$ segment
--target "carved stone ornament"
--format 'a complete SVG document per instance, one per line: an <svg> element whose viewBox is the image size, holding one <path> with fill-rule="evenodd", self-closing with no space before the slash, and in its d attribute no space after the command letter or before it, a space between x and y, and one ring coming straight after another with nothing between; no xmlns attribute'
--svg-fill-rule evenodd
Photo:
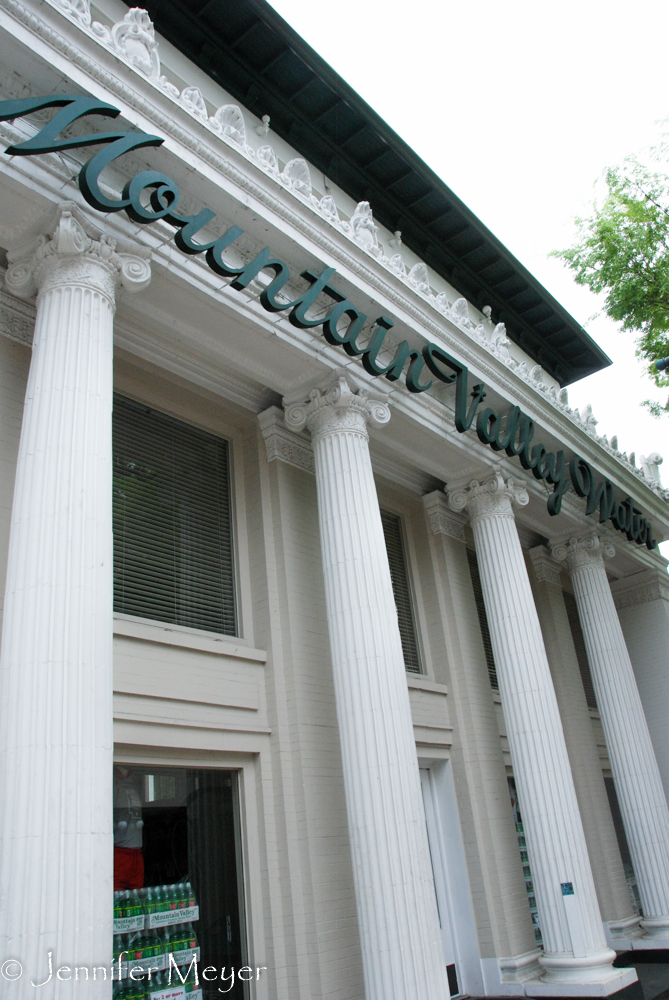
<svg viewBox="0 0 669 1000"><path fill-rule="evenodd" d="M314 474L314 456L310 441L305 439L286 426L283 413L278 407L274 406L258 414L258 420L266 445L268 462L280 460L310 473Z"/></svg>
<svg viewBox="0 0 669 1000"><path fill-rule="evenodd" d="M501 469L495 468L491 476L482 482L472 480L467 487L448 492L449 507L456 512L465 511L471 522L484 517L504 516L513 517L513 505L524 506L529 502L529 496L524 486L510 478L505 481Z"/></svg>
<svg viewBox="0 0 669 1000"><path fill-rule="evenodd" d="M431 532L436 535L443 534L464 543L465 539L465 529L466 518L453 512L449 507L447 498L442 491L437 490L423 496L423 502L428 518Z"/></svg>
<svg viewBox="0 0 669 1000"><path fill-rule="evenodd" d="M180 99L186 108L205 122L208 118L208 113L205 101L201 91L198 87L187 87L182 90Z"/></svg>
<svg viewBox="0 0 669 1000"><path fill-rule="evenodd" d="M295 158L287 163L283 171L282 176L291 188L300 193L306 198L310 198L312 193L312 184L308 163L302 158Z"/></svg>
<svg viewBox="0 0 669 1000"><path fill-rule="evenodd" d="M340 369L319 386L311 389L305 402L288 402L284 399L286 426L298 433L307 426L313 438L335 432L358 432L368 437L367 428L368 422L377 427L384 427L390 419L389 405L380 397L369 393L367 389L359 386L346 371Z"/></svg>
<svg viewBox="0 0 669 1000"><path fill-rule="evenodd" d="M363 201L358 204L349 222L352 236L361 247L376 256L380 254L380 250L377 237L378 229L373 220L372 210L370 206L369 202Z"/></svg>
<svg viewBox="0 0 669 1000"><path fill-rule="evenodd" d="M533 565L535 576L538 582L544 582L556 585L561 586L561 565L553 559L548 549L545 546L541 545L530 549L529 555Z"/></svg>
<svg viewBox="0 0 669 1000"><path fill-rule="evenodd" d="M213 129L240 145L244 145L246 141L246 127L241 109L237 105L228 104L219 107L213 116L209 119L209 123Z"/></svg>
<svg viewBox="0 0 669 1000"><path fill-rule="evenodd" d="M583 566L599 564L605 559L612 558L615 554L615 548L608 540L593 532L579 537L573 537L567 541L550 545L551 553L554 559L559 562L566 561L569 571Z"/></svg>
<svg viewBox="0 0 669 1000"><path fill-rule="evenodd" d="M54 217L45 234L41 234L28 243L8 253L9 264L5 278L7 289L18 298L29 299L38 291L43 292L60 285L82 285L93 288L107 296L113 307L116 289L119 284L128 292L140 291L148 286L151 276L148 249L132 247L133 252L119 252L117 242L94 227L74 203L66 202L58 206Z"/></svg>
<svg viewBox="0 0 669 1000"><path fill-rule="evenodd" d="M257 159L264 169L273 175L278 178L280 172L278 159L272 147L267 144L257 150Z"/></svg>
<svg viewBox="0 0 669 1000"><path fill-rule="evenodd" d="M116 23L111 30L111 40L113 45L132 65L149 78L156 79L160 76L160 64L154 26L146 10L138 8L131 8L124 17L122 21Z"/></svg>
<svg viewBox="0 0 669 1000"><path fill-rule="evenodd" d="M420 262L413 266L409 272L408 277L410 284L425 295L429 295L431 291L429 283L429 276L427 267L424 263Z"/></svg>
<svg viewBox="0 0 669 1000"><path fill-rule="evenodd" d="M87 26L91 24L90 0L52 0L54 5L81 24Z"/></svg>

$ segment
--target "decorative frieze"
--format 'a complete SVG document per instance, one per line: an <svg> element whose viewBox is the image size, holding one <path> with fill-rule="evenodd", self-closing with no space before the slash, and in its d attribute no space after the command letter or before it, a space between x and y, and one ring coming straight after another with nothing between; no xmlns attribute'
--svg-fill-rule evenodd
<svg viewBox="0 0 669 1000"><path fill-rule="evenodd" d="M611 584L611 588L615 604L618 610L629 607L636 606L658 600L664 600L669 601L669 576L664 569L652 569L636 574L632 577L619 579Z"/></svg>
<svg viewBox="0 0 669 1000"><path fill-rule="evenodd" d="M29 347L32 345L35 321L35 309L33 303L23 302L3 290L0 290L0 335Z"/></svg>

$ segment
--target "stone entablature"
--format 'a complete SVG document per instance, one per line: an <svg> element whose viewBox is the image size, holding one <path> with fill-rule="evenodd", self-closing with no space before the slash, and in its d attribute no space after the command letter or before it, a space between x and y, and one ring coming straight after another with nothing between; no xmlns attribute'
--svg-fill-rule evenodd
<svg viewBox="0 0 669 1000"><path fill-rule="evenodd" d="M140 8L131 8L120 21L103 23L92 18L90 0L47 0L52 6L189 113L199 124L204 126L314 211L325 221L374 258L468 337L472 338L564 414L628 470L640 478L662 499L669 500L669 492L660 484L658 468L663 458L655 453L640 457L640 468L636 464L636 455L621 452L615 434L611 439L596 432L597 421L589 404L580 411L569 406L567 388L562 388L508 338L504 323L492 324L488 305L479 311L434 272L410 253L401 252L401 233L390 234L375 223L371 205L363 201L346 214L345 197L332 186L322 196L315 193L309 163L297 155L283 163L272 146L265 144L256 149L248 142L252 130L262 139L267 136L271 124L268 116L264 116L261 124L247 128L244 110L230 102L215 108L196 86L178 87L173 81L182 79L161 62L154 27L147 12ZM15 0L1 0L17 18L27 11ZM380 233L388 248L378 240Z"/></svg>

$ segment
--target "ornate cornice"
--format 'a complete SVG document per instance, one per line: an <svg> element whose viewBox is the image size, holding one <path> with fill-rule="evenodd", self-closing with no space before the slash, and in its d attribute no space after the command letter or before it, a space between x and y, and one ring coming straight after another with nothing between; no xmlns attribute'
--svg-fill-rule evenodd
<svg viewBox="0 0 669 1000"><path fill-rule="evenodd" d="M289 429L285 424L283 411L279 407L273 406L257 415L258 420L267 450L268 462L280 460L314 475L314 456L310 441Z"/></svg>
<svg viewBox="0 0 669 1000"><path fill-rule="evenodd" d="M472 363L515 402L539 413L547 429L562 438L574 438L573 447L588 460L596 462L606 474L623 480L622 490L631 492L642 483L657 501L664 492L658 484L650 481L604 438L597 438L591 416L569 409L565 396L542 382L539 365L529 371L524 363L518 365L497 348L505 341L502 332L482 335L482 328L460 323L456 308L460 301L443 310L431 292L428 302L421 275L408 275L406 281L400 270L385 270L363 241L353 240L364 255L353 255L345 249L343 230L332 239L322 226L328 215L323 207L318 218L311 221L307 209L315 210L310 200L301 197L299 184L281 174L281 186L272 190L267 183L277 179L261 165L255 178L233 163L244 155L228 124L216 130L216 116L208 121L196 88L188 87L181 93L166 79L145 68L118 44L110 45L113 31L89 24L85 0L51 0L53 11L81 29L81 46L63 36L40 16L17 0L0 0L0 5L16 21L121 100L239 187L246 197L254 198L386 297L419 325L419 329L436 335L445 344L455 348L467 363ZM154 97L166 107L164 111L140 94L141 85L152 89ZM122 63L122 77L101 65L103 59ZM667 516L658 504L649 503L650 497L645 502L659 519ZM225 141L227 158L216 153L211 144ZM98 58L92 58L82 46L96 45ZM127 69L135 74L133 88L126 85ZM178 123L188 115L188 128ZM437 313L441 312L447 318L440 322ZM477 343L488 349L481 353ZM193 133L201 132L205 141Z"/></svg>
<svg viewBox="0 0 669 1000"><path fill-rule="evenodd" d="M529 550L529 554L534 570L535 576L538 582L544 582L559 586L561 586L561 566L552 558L548 549L544 546L540 545Z"/></svg>
<svg viewBox="0 0 669 1000"><path fill-rule="evenodd" d="M530 501L525 486L509 478L505 480L500 468L495 468L491 476L482 482L473 479L467 487L449 492L448 501L451 510L458 512L465 510L471 523L481 518L499 516L514 517L513 505L524 506Z"/></svg>
<svg viewBox="0 0 669 1000"><path fill-rule="evenodd" d="M38 290L45 293L59 286L81 285L94 289L106 297L113 308L117 284L129 292L141 291L149 285L151 274L148 253L144 248L133 247L134 252L117 252L117 241L108 237L94 226L73 202L65 202L57 207L54 217L45 232L8 254L9 265L5 275L6 288L19 299L31 299Z"/></svg>
<svg viewBox="0 0 669 1000"><path fill-rule="evenodd" d="M557 562L566 562L570 572L585 566L594 565L603 565L603 560L611 558L615 555L615 549L611 542L595 533L595 531L579 537L572 537L567 541L550 545L551 554Z"/></svg>
<svg viewBox="0 0 669 1000"><path fill-rule="evenodd" d="M368 437L367 426L371 424L377 427L384 427L390 421L390 408L384 400L362 387L344 370L338 370L309 391L308 398L304 399L305 393L301 393L302 401L289 402L288 397L284 399L286 425L298 433L307 426L314 440L327 434L341 432L354 432Z"/></svg>
<svg viewBox="0 0 669 1000"><path fill-rule="evenodd" d="M448 499L442 491L434 491L422 497L429 522L431 532L436 535L443 534L464 543L466 518L452 511L449 507Z"/></svg>

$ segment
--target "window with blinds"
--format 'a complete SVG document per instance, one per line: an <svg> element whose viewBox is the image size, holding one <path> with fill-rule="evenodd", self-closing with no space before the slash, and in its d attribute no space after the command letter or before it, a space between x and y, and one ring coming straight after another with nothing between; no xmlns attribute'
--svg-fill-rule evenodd
<svg viewBox="0 0 669 1000"><path fill-rule="evenodd" d="M475 552L467 548L467 554L479 621L481 635L483 643L491 687L495 690L499 690L496 671L482 590L478 564Z"/></svg>
<svg viewBox="0 0 669 1000"><path fill-rule="evenodd" d="M597 709L597 705L586 650L584 639L579 618L576 600L573 594L565 591L563 595L582 680L587 702L589 708Z"/></svg>
<svg viewBox="0 0 669 1000"><path fill-rule="evenodd" d="M236 625L228 447L227 442L115 394L113 420L114 611L127 614L229 635L236 635Z"/></svg>
<svg viewBox="0 0 669 1000"><path fill-rule="evenodd" d="M405 552L400 518L392 513L381 510L381 516L390 568L391 578L397 611L406 671L420 673L421 669L414 615L411 597Z"/></svg>

